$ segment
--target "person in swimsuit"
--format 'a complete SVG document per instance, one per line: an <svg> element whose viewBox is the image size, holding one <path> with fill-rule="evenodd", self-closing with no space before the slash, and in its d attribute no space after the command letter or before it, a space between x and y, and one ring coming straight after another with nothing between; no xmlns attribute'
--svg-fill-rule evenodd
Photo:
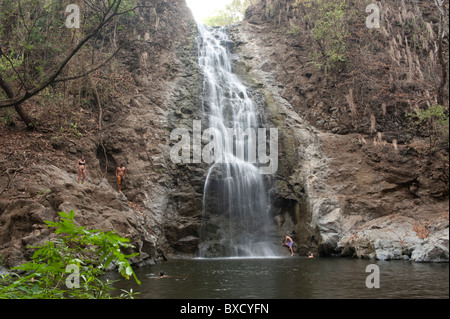
<svg viewBox="0 0 450 319"><path fill-rule="evenodd" d="M291 252L291 256L293 256L294 252L293 251L293 246L294 242L290 236L285 236L285 240L283 244L281 245L285 246L289 247L289 248Z"/></svg>
<svg viewBox="0 0 450 319"><path fill-rule="evenodd" d="M82 155L80 159L79 159L77 163L78 173L78 183L80 183L80 180L82 176L82 182L83 184L86 177L86 162L83 155Z"/></svg>
<svg viewBox="0 0 450 319"><path fill-rule="evenodd" d="M122 186L123 182L126 177L126 172L127 174L126 168L122 165L124 164L120 164L118 168L117 166L116 173L118 188L118 189L119 194L122 190Z"/></svg>
<svg viewBox="0 0 450 319"><path fill-rule="evenodd" d="M170 276L166 276L162 270L161 272L160 270L158 279L169 278L170 278Z"/></svg>

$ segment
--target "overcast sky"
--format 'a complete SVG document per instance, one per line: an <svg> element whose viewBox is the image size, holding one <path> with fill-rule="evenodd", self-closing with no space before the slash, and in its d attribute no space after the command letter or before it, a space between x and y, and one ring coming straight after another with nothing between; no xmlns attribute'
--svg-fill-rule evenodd
<svg viewBox="0 0 450 319"><path fill-rule="evenodd" d="M224 8L226 4L230 3L230 0L186 0L188 5L191 9L197 22L201 22L203 18L204 18L213 14L216 9L222 9Z"/></svg>

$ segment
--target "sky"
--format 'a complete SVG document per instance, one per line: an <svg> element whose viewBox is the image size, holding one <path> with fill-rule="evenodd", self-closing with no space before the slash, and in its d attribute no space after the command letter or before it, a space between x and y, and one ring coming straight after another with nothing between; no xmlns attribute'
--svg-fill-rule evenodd
<svg viewBox="0 0 450 319"><path fill-rule="evenodd" d="M201 22L203 18L207 17L212 15L216 9L222 9L231 1L229 0L186 0L187 4L190 8L197 22Z"/></svg>

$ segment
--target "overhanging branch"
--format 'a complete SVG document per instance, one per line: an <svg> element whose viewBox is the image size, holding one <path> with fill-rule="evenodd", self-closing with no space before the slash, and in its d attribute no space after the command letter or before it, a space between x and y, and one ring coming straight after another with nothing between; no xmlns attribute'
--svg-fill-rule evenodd
<svg viewBox="0 0 450 319"><path fill-rule="evenodd" d="M87 42L97 35L113 18L133 11L139 8L149 7L151 6L135 6L134 8L120 12L119 11L122 0L115 0L108 9L97 27L81 40L61 63L56 71L52 74L44 81L33 89L26 92L22 95L13 97L8 94L9 99L0 101L0 108L14 107L23 103L27 100L41 92L53 83L78 79L91 73L96 71L110 61L118 52L123 46L119 47L119 49L115 51L113 55L104 62L95 68L83 74L75 76L58 79L65 67Z"/></svg>

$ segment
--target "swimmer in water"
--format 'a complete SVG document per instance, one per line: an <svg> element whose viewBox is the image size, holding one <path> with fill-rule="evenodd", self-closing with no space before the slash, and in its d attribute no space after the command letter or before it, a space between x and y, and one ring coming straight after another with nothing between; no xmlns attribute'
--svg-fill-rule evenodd
<svg viewBox="0 0 450 319"><path fill-rule="evenodd" d="M159 277L156 279L170 278L170 276L166 276L163 271L160 271L159 273Z"/></svg>

